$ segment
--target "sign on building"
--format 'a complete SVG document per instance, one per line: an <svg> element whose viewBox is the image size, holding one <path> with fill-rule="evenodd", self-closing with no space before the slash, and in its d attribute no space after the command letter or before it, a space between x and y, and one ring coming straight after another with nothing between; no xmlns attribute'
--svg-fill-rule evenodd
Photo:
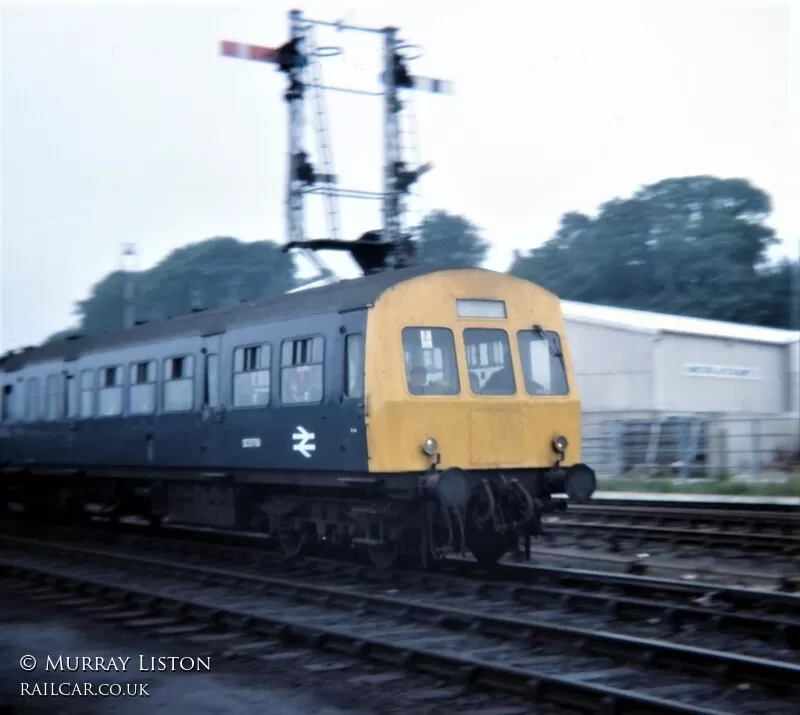
<svg viewBox="0 0 800 715"><path fill-rule="evenodd" d="M687 376L700 377L732 378L735 379L761 379L760 370L757 368L689 363L683 365L683 374Z"/></svg>

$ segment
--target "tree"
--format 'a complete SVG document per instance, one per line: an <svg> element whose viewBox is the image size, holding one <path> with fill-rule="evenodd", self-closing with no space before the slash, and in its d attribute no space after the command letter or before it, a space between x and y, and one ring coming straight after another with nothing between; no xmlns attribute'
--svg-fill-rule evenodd
<svg viewBox="0 0 800 715"><path fill-rule="evenodd" d="M435 211L424 217L419 238L416 245L417 259L420 263L431 263L448 266L461 266L466 267L479 266L485 261L490 244L481 237L478 228L464 217L452 215L442 211Z"/></svg>
<svg viewBox="0 0 800 715"><path fill-rule="evenodd" d="M542 246L525 255L517 254L510 271L547 287L565 299L733 321L788 327L788 317L782 307L790 304L786 278L792 273L790 267L776 268L766 262L766 250L777 242L773 230L764 224L772 209L769 195L742 179L724 179L708 176L667 179L645 187L627 199L616 198L602 205L594 218L578 213L565 214L555 235Z"/></svg>
<svg viewBox="0 0 800 715"><path fill-rule="evenodd" d="M74 335L79 335L81 331L77 326L72 328L64 329L56 332L45 339L42 344L44 345L65 340Z"/></svg>
<svg viewBox="0 0 800 715"><path fill-rule="evenodd" d="M135 274L135 316L137 320L158 320L190 312L194 308L211 309L250 300L256 300L279 295L296 286L294 261L290 255L281 251L277 244L267 241L245 243L229 237L218 237L177 249L150 270ZM121 270L108 275L93 287L90 297L78 303L77 312L81 319L80 332L89 335L123 328L124 315L124 288L129 275Z"/></svg>

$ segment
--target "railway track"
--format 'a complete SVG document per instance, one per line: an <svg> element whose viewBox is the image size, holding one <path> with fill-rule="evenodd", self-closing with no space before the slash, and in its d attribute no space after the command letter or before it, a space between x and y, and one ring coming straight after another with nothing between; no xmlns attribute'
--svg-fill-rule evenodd
<svg viewBox="0 0 800 715"><path fill-rule="evenodd" d="M114 549L151 552L192 563L234 564L257 571L281 569L301 576L307 571L311 577L337 578L347 587L369 582L380 588L404 589L415 588L434 593L454 593L460 590L481 592L498 608L530 607L549 612L549 616L563 620L573 617L580 619L601 617L605 628L618 629L627 621L641 633L644 627L652 637L705 637L720 629L759 641L750 643L739 639L735 645L738 650L749 649L758 655L775 648L787 655L786 649L800 649L800 597L781 592L725 587L715 584L566 568L502 564L488 572L478 571L472 561L453 559L435 573L423 571L381 571L372 567L339 560L311 558L289 563L247 540L234 540L227 544L197 539L197 533L189 532L182 538L162 534L128 533L114 543ZM59 529L51 532L48 539L80 546L107 545L109 538L96 532Z"/></svg>
<svg viewBox="0 0 800 715"><path fill-rule="evenodd" d="M543 573L548 570L555 572L578 569L582 571L588 569L599 577L606 573L614 573L689 581L700 581L750 589L773 589L791 593L800 592L800 573L795 573L795 565L758 562L758 568L733 568L716 553L698 552L699 558L693 559L688 555L678 559L668 552L660 554L638 549L631 556L600 549L595 542L592 548L547 548L543 539L533 543L532 562L518 562L508 559L496 565L493 572L511 580L523 582L541 578ZM87 539L90 530L95 530L97 538L104 542L119 535L154 536L161 539L170 536L180 539L197 541L206 544L242 545L255 548L261 553L275 546L274 542L264 536L245 532L235 532L166 525L156 531L145 522L123 522L115 524L97 519L77 527ZM51 524L24 520L13 517L0 520L0 530L22 531L31 534L42 529L51 534L55 528L63 535L74 533L74 529L55 526ZM472 571L484 573L471 557L456 555L447 560L447 568L458 568L464 575ZM335 555L350 560L352 556L346 552Z"/></svg>
<svg viewBox="0 0 800 715"><path fill-rule="evenodd" d="M745 533L756 535L800 535L800 510L797 506L768 504L764 505L744 504L725 502L707 502L689 505L685 502L654 502L623 500L616 501L606 499L584 504L570 504L568 514L570 519L647 526L713 529L721 533L734 531L738 535Z"/></svg>
<svg viewBox="0 0 800 715"><path fill-rule="evenodd" d="M232 552L243 565L246 555L229 549L215 552L194 542L183 548L153 543L161 557L144 556L143 544L110 551L73 544L48 542L22 537L0 536L0 563L7 578L40 579L58 589L77 590L87 597L121 598L132 618L154 619L157 624L201 618L245 632L279 637L283 642L310 646L447 676L458 682L586 710L626 713L796 712L800 703L799 666L770 659L731 654L720 639L715 649L659 640L641 635L598 630L597 602L586 593L574 593L572 603L595 603L588 611L574 611L568 625L554 625L571 601L563 588L522 586L415 573L388 574L350 566L349 575L341 563L315 561L274 576L262 558L257 569L220 567L221 560L230 565ZM656 608L656 600L606 595L604 610L619 626L630 617L642 628L642 616ZM784 616L760 614L760 627L779 639L793 628ZM711 623L723 613L695 615L696 606L677 606L678 623ZM739 626L754 633L756 616L739 614ZM798 606L783 594L784 609Z"/></svg>
<svg viewBox="0 0 800 715"><path fill-rule="evenodd" d="M572 506L567 514L549 517L542 543L548 546L570 546L595 552L626 553L667 553L676 558L713 558L735 561L760 569L766 564L789 575L800 577L800 511L745 508L731 509L706 505L702 508L673 505L651 505L591 504Z"/></svg>

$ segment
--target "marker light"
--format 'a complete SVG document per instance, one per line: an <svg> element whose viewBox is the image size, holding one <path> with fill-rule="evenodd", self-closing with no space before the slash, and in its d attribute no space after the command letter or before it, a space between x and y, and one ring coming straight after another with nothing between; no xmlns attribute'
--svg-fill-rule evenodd
<svg viewBox="0 0 800 715"><path fill-rule="evenodd" d="M429 456L433 456L438 452L438 446L437 442L434 438L430 437L424 441L422 445L422 449L425 454Z"/></svg>
<svg viewBox="0 0 800 715"><path fill-rule="evenodd" d="M559 453L563 454L566 450L568 446L568 441L566 437L560 435L555 437L552 441L552 445L554 450Z"/></svg>

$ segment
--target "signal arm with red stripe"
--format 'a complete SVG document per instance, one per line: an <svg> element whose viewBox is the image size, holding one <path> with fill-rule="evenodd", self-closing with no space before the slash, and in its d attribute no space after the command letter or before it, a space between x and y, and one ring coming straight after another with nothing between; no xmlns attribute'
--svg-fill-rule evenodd
<svg viewBox="0 0 800 715"><path fill-rule="evenodd" d="M234 58L273 63L278 62L278 50L275 48L266 47L231 41L223 41L221 44L222 55Z"/></svg>

